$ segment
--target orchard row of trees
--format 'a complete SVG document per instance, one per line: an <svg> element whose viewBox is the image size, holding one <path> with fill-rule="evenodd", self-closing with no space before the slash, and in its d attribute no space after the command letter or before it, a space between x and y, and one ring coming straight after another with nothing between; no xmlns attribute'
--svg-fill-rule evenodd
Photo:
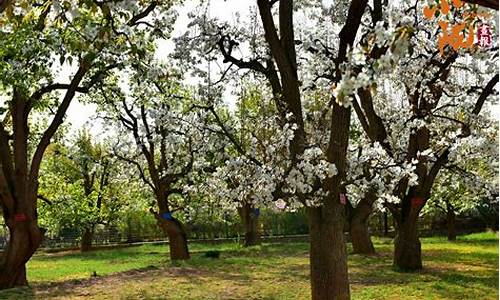
<svg viewBox="0 0 500 300"><path fill-rule="evenodd" d="M47 150L41 168L44 175L40 180L38 217L40 225L48 230L45 235L49 247L59 244L70 246L79 241L81 251L91 250L94 239L98 242L135 242L150 239L157 239L163 236L147 209L155 206L154 195L138 176L137 170L130 167L131 159L123 159L123 154L116 154L114 137L98 143L86 128L72 135L61 130ZM261 234L274 235L307 233L307 223L304 208L290 213L276 207L250 208L248 203L236 208L226 209L216 201L208 201L206 196L198 201L193 201L185 208L175 212L176 217L183 223L187 234L190 238L236 237L243 233L244 245L249 246L259 244ZM475 230L496 225L492 219L499 215L494 205L485 194L473 195L466 185L476 177L461 172L448 172L439 177L446 182L437 185L429 206L423 211L425 228L442 232L446 229L450 240L456 239L455 216L459 214L458 227L462 230L474 222ZM346 223L343 231L349 231L354 253L371 254L376 253L369 235L369 222L373 231L386 235L393 231L393 220L380 208L368 206L361 201L356 211L355 204L350 201L346 203ZM484 174L482 180L495 176ZM375 219L371 215L372 211L378 215ZM360 214L359 209L366 209Z"/></svg>
<svg viewBox="0 0 500 300"><path fill-rule="evenodd" d="M134 160L135 151L128 152L125 148L117 149L114 136L98 143L87 128L72 134L58 135L48 148L40 171L45 175L40 179L38 221L47 230L46 235L56 241L65 237L81 242L81 251L91 250L95 234L115 233L111 238L117 240L125 238L130 242L163 237L147 209L156 206L156 197L153 190L141 178L140 157ZM174 214L184 226L185 230L193 236L202 237L238 237L242 232L246 246L259 244L261 233L275 235L308 233L304 211L282 212L278 208L248 209L241 207L225 207L215 199L211 200L206 196L191 199L180 191L173 200L178 208L181 202L185 205L180 209L171 209L169 214Z"/></svg>
<svg viewBox="0 0 500 300"><path fill-rule="evenodd" d="M74 245L79 240L81 251L91 250L93 240L108 239L115 242L135 242L150 239L157 239L163 236L148 211L148 207L154 207L154 196L148 187L144 186L135 169L130 167L130 159L120 159L123 155L115 155L114 138L98 143L86 128L65 139L60 133L48 148L41 169L43 175L39 191L39 222L46 230L47 246L58 244ZM222 208L217 201L207 201L207 195L199 201L190 202L188 207L174 213L184 225L189 238L236 237L243 233L245 246L258 245L261 234L272 235L290 235L307 233L307 223L304 208L289 213L276 207L251 208L242 206L230 209ZM423 211L423 226L430 231L447 232L449 240L456 239L456 226L460 231L474 224L470 231L488 227L496 228L494 219L499 216L494 202L483 193L475 194L467 186L476 178L462 169L455 172L446 171L439 178L445 182L436 184L430 203ZM346 203L344 231L349 231L354 253L371 254L375 252L369 233L374 231L386 235L393 231L393 221L382 208L368 206L361 201L357 204L350 201ZM494 178L494 174L483 174L480 179ZM478 171L478 167L468 167Z"/></svg>
<svg viewBox="0 0 500 300"><path fill-rule="evenodd" d="M0 289L27 284L25 265L42 242L45 231L39 224L38 209L40 201L64 203L64 196L75 200L78 224L83 229L82 246L87 246L96 227L121 210L124 203L141 197L147 190L155 199L150 211L169 241L171 259L188 259L190 255L182 216L207 206L238 212L245 224L247 245L258 243L258 209L266 207L286 211L304 207L309 218L312 299L350 299L344 226L348 220L355 253L374 253L366 223L375 209L389 210L396 224L394 266L404 270L417 270L423 268L417 221L432 202L451 216L459 206L497 200L497 125L489 114L487 101L496 96L498 48L445 49L442 56L436 43L441 34L438 19L426 20L422 13L425 1L391 3L380 0L340 0L330 4L319 1L257 0L249 15L232 22L210 17L210 2L194 7L188 28L180 37L171 38L176 15L176 1L26 1L0 2L0 100L0 200L10 239L0 262ZM107 148L83 134L73 146L51 145L75 96L96 105L111 138ZM437 9L438 18L474 25L470 12L496 12L498 1L471 1L486 7L467 4L444 15ZM175 42L173 54L158 61L157 44L166 40ZM224 96L231 85L237 94L236 108L229 106ZM132 177L143 181L138 187L121 188ZM72 70L68 79L57 76L61 69ZM184 78L201 78L200 84L186 84ZM440 7L446 0L430 4ZM457 202L457 194L468 197ZM53 213L59 213L55 203Z"/></svg>

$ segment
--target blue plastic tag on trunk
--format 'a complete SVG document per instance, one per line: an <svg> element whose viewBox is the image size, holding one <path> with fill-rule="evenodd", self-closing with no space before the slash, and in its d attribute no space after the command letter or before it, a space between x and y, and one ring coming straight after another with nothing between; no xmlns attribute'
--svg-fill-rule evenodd
<svg viewBox="0 0 500 300"><path fill-rule="evenodd" d="M172 220L172 214L169 212L164 213L162 214L162 218L166 220Z"/></svg>
<svg viewBox="0 0 500 300"><path fill-rule="evenodd" d="M260 209L258 208L254 208L254 212L253 210L255 216L257 216L257 218L260 214Z"/></svg>

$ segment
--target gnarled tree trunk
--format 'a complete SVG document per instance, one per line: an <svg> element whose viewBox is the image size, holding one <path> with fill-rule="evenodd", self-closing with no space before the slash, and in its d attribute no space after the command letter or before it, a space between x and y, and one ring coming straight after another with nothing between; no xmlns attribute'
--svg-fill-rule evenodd
<svg viewBox="0 0 500 300"><path fill-rule="evenodd" d="M376 253L369 233L367 221L359 220L352 220L350 226L350 232L351 240L353 248L353 253L360 254L371 255Z"/></svg>
<svg viewBox="0 0 500 300"><path fill-rule="evenodd" d="M8 225L10 235L7 247L1 258L0 273L0 289L5 289L17 286L27 285L26 269L25 265L41 244L43 236L43 232L37 225L35 221L26 220L24 221L16 221L12 218Z"/></svg>
<svg viewBox="0 0 500 300"><path fill-rule="evenodd" d="M416 220L404 222L400 225L395 240L394 265L402 270L406 271L410 271L422 269L421 244L418 236L417 225Z"/></svg>
<svg viewBox="0 0 500 300"><path fill-rule="evenodd" d="M388 236L388 215L387 211L384 211L383 214L384 236Z"/></svg>
<svg viewBox="0 0 500 300"><path fill-rule="evenodd" d="M27 284L25 265L40 245L43 239L44 231L37 225L37 210L38 182L40 166L44 153L58 128L62 123L67 110L81 82L89 69L91 62L87 56L80 61L79 69L74 75L61 102L58 106L50 125L44 130L38 143L31 143L30 127L28 120L34 104L45 94L50 93L53 89L45 87L38 90L30 96L21 91L17 86L12 86L13 91L7 116L0 124L0 202L5 222L9 229L10 237L7 247L1 258L0 265L0 289L10 288L14 286ZM11 132L4 125L9 123L13 126Z"/></svg>
<svg viewBox="0 0 500 300"><path fill-rule="evenodd" d="M373 209L372 207L374 202L376 199L376 195L373 191L369 191L359 202L357 206L354 208L352 210L350 218L350 235L353 248L353 253L370 255L375 254L375 249L371 240L368 227L368 221Z"/></svg>
<svg viewBox="0 0 500 300"><path fill-rule="evenodd" d="M326 154L329 162L335 164L339 173L323 182L323 189L329 192L322 202L322 206L318 208L308 208L310 232L310 246L311 288L313 300L344 299L350 299L350 294L347 267L347 253L343 233L344 222L343 207L339 200L340 193L346 177L346 155L349 136L350 117L351 109L340 106L336 101L332 101L332 109L328 150ZM286 112L291 113L291 123L295 123L297 127L290 145L290 157L294 164L304 152L308 143L304 123L302 108L299 76L297 70L297 56L295 50L293 11L294 2L290 0L280 0L278 9L279 17L278 29L275 22L272 9L273 1L263 0L258 0L257 3L264 30L264 36L269 46L270 51L279 72L281 83L282 99L286 107ZM346 21L339 35L340 39L337 58L332 58L338 67L346 58L347 50L353 46L359 26L368 1L351 1ZM336 68L334 83L338 83L341 77L341 68ZM267 77L273 75L268 73Z"/></svg>
<svg viewBox="0 0 500 300"><path fill-rule="evenodd" d="M401 203L397 209L392 208L397 225L398 232L395 238L394 266L404 271L412 271L422 269L421 245L418 233L418 225L419 213L426 203L426 199L429 198L432 185L439 170L437 161L429 171L425 157L418 156L418 151L423 151L430 148L430 130L424 126L411 133L408 144L408 159L418 157L418 163L416 164L415 171L418 177L418 184L408 187L408 178L406 177L401 180L398 185L398 192Z"/></svg>
<svg viewBox="0 0 500 300"><path fill-rule="evenodd" d="M240 217L242 220L245 231L245 238L244 245L245 247L257 245L261 245L261 237L259 225L259 217L256 212L254 207L249 204L243 204L238 210Z"/></svg>
<svg viewBox="0 0 500 300"><path fill-rule="evenodd" d="M162 217L163 213L161 214L154 213L156 219L160 227L167 236L169 241L170 256L171 260L186 260L190 258L190 255L188 250L187 237L183 225L175 218L171 216L169 220Z"/></svg>
<svg viewBox="0 0 500 300"><path fill-rule="evenodd" d="M80 249L82 253L83 252L90 251L92 248L92 244L94 232L94 230L93 226L91 227L89 227L85 228L84 232L81 239L81 245Z"/></svg>
<svg viewBox="0 0 500 300"><path fill-rule="evenodd" d="M414 198L408 197L403 202L403 206L401 210L401 217L399 217L397 224L397 234L395 238L394 266L404 271L413 271L422 269L421 245L418 233L418 216L421 209L425 204L425 202L422 198L412 197Z"/></svg>

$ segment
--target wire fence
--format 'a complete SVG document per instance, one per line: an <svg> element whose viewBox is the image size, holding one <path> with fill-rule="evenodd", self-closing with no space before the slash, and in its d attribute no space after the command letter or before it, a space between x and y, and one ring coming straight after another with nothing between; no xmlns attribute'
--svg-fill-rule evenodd
<svg viewBox="0 0 500 300"><path fill-rule="evenodd" d="M116 228L108 228L106 227L97 229L92 238L92 244L95 248L104 247L135 245L151 243L168 243L167 237L157 228L153 228L157 230L142 230L145 228L132 228L129 230L121 231ZM193 228L188 231L188 239L190 243L210 243L233 242L242 242L244 238L242 228L235 226L232 228ZM281 225L267 226L263 226L262 231L262 241L267 242L308 241L307 229L307 225L303 224L291 231L289 226ZM62 232L56 235L46 235L40 248L46 251L58 251L66 249L76 249L80 247L81 239L81 234L77 229ZM371 235L378 236L384 236L392 238L395 236L395 229L391 218L389 217L387 231L384 227L384 220L378 216L372 219L369 226ZM487 224L483 224L471 221L467 222L459 221L456 225L456 230L457 234L463 234L483 231L488 228ZM434 226L432 222L420 222L420 236L447 235L446 227L441 224ZM9 237L7 227L0 225L0 251L6 247ZM349 241L349 237L346 226L346 240ZM492 229L498 229L498 226Z"/></svg>
<svg viewBox="0 0 500 300"><path fill-rule="evenodd" d="M162 233L145 235L143 234L123 234L115 230L102 230L95 233L92 238L92 246L96 248L102 248L118 246L164 243L168 243L168 240ZM72 233L65 233L64 235L52 236L49 235L45 236L39 249L45 251L71 249L78 249L81 245L81 235L77 231ZM210 234L193 234L188 240L189 243L207 243L242 242L245 235L225 236L223 232L218 235ZM286 241L307 241L309 235L305 234L275 235L264 235L261 238L263 242ZM0 234L0 251L6 247L9 237L7 230ZM209 236L208 238L203 236Z"/></svg>
<svg viewBox="0 0 500 300"><path fill-rule="evenodd" d="M168 244L168 239L161 236L137 236L132 239L119 235L115 235L108 233L99 233L92 239L92 244L95 249L100 249L135 246L147 244ZM49 237L45 238L39 250L45 252L56 252L70 250L76 250L80 248L80 236L66 236L64 237L51 238ZM309 234L298 234L296 235L263 235L261 239L263 243L288 242L309 242ZM238 236L234 237L208 238L202 238L188 239L188 244L199 243L205 244L236 243L243 243L245 236ZM424 229L420 231L420 236L424 237L427 236L446 235L446 231L442 230L434 230ZM375 231L371 235L381 237L394 238L395 232L392 230L386 233ZM459 230L456 234L466 234L484 231L484 228L473 228L466 230ZM0 236L0 252L4 249L7 244L8 236ZM345 231L345 240L350 243L350 235Z"/></svg>

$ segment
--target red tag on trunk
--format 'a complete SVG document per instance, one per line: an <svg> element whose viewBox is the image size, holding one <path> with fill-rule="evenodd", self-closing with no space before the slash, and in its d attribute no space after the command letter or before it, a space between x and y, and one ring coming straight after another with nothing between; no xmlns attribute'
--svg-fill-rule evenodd
<svg viewBox="0 0 500 300"><path fill-rule="evenodd" d="M347 203L347 199L345 194L344 193L340 193L340 203L344 205Z"/></svg>
<svg viewBox="0 0 500 300"><path fill-rule="evenodd" d="M412 197L411 203L413 207L418 207L422 206L425 202L426 201L422 198L418 197L414 197L413 199Z"/></svg>
<svg viewBox="0 0 500 300"><path fill-rule="evenodd" d="M27 218L26 214L20 213L22 214L15 214L14 217L14 221L17 222L23 222L27 220Z"/></svg>

